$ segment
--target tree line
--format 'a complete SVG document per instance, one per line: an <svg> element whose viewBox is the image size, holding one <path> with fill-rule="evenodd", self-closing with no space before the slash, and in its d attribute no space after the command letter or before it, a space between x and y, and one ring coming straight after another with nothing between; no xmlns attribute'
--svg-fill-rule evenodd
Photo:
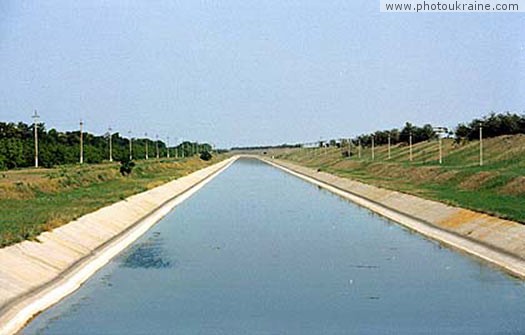
<svg viewBox="0 0 525 335"><path fill-rule="evenodd" d="M350 140L352 145L360 145L364 147L371 147L373 137L374 145L384 145L388 144L389 138L392 145L403 143L409 144L411 136L413 144L438 138L438 131L441 131L441 136L454 137L457 143L478 139L480 125L483 129L483 138L489 138L504 135L525 134L525 114L521 114L507 112L503 113L492 113L481 118L477 118L467 123L460 123L453 130L445 128L438 129L429 123L422 126L417 126L407 121L402 129L395 128L388 130L379 130L372 133L362 134L353 138L339 139L323 140L311 143L270 145L268 146L252 146L234 147L230 150L248 150L285 148L310 147L315 146L322 147L347 146Z"/></svg>
<svg viewBox="0 0 525 335"><path fill-rule="evenodd" d="M301 147L301 144L281 144L279 145L272 145L252 146L243 146L233 147L229 149L232 150L241 151L244 150L265 150L274 149L293 148L297 148Z"/></svg>
<svg viewBox="0 0 525 335"><path fill-rule="evenodd" d="M456 126L453 131L445 128L441 129L444 136L450 137L454 137L457 143L478 139L480 126L483 128L483 138L489 138L504 135L525 134L525 114L507 113L492 113L484 117L474 119L467 123L461 123ZM319 142L319 146L331 146L348 144L349 139L355 145L361 144L361 146L368 147L372 145L372 137L375 145L383 145L387 144L390 136L390 143L393 145L400 143L409 143L411 135L413 144L438 138L437 128L430 124L426 124L420 127L407 122L401 130L396 128L389 130L380 130L373 133L359 135L353 138L340 141L332 140L324 142Z"/></svg>
<svg viewBox="0 0 525 335"><path fill-rule="evenodd" d="M10 169L22 167L29 167L34 165L34 125L29 125L22 122L14 123L0 122L0 169ZM38 139L38 147L39 165L46 167L51 167L59 165L78 163L80 154L80 131L59 131L55 129L46 130L45 125L41 123L37 125ZM100 136L86 132L82 132L84 163L100 163L109 159L109 134ZM132 138L132 158L145 158L146 142L148 146L148 153L150 158L156 157L158 145L159 157L167 157L167 146L163 141L144 138ZM205 151L211 151L211 145L186 141L176 146L170 147L170 155L174 155L187 157ZM111 134L112 148L112 156L114 160L121 161L129 159L129 139L122 137L118 132Z"/></svg>

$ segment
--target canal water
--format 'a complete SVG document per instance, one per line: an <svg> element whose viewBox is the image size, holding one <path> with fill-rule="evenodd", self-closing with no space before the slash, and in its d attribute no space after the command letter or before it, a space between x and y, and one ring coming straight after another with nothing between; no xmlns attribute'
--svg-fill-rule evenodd
<svg viewBox="0 0 525 335"><path fill-rule="evenodd" d="M445 248L349 202L256 160L241 159L178 207L129 248L102 269L75 293L34 319L21 333L28 334L525 334L525 284L473 259Z"/></svg>

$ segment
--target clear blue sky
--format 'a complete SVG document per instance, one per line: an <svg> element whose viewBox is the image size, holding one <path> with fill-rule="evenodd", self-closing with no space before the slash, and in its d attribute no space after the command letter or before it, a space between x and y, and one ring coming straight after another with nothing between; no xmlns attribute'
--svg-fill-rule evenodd
<svg viewBox="0 0 525 335"><path fill-rule="evenodd" d="M374 130L402 126L405 121L450 125L495 111L524 112L525 106L525 13L487 14L379 13L379 0L315 1L108 1L41 1L1 0L0 5L0 120L31 122L32 111L37 108L47 126L63 130L74 130L82 117L89 132L104 133L109 125L124 133L132 129L134 136L145 134L214 142L219 147L305 141L354 135Z"/></svg>

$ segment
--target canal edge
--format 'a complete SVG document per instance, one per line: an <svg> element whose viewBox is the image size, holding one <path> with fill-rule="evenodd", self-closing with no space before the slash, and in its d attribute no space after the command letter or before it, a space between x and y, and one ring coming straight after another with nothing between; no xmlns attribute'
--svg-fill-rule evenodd
<svg viewBox="0 0 525 335"><path fill-rule="evenodd" d="M123 204L133 199L139 199L147 195L154 194L171 183L171 188L184 187L181 191L172 195L147 213L132 213L139 216L132 217L133 221L121 231L107 239L95 249L91 250L66 268L56 274L51 271L52 267L45 265L44 269L50 268L48 275L54 275L53 279L37 285L9 300L0 307L0 335L14 334L20 331L34 316L50 307L75 291L102 267L146 232L177 206L190 197L210 181L233 164L240 157L234 156L185 176L152 189L132 196L126 199L88 214L59 228L66 227L96 213L109 209L117 204ZM41 242L25 241L0 250L4 254L13 251L20 258L20 245L24 243L39 243ZM5 279L0 277L1 286L19 287L20 283L14 282L8 283ZM35 257L22 266L29 268L27 272L38 262ZM128 218L130 217L129 213L119 213L113 210L111 214L114 218L121 214ZM121 210L129 210L127 206L120 206ZM28 259L32 257L26 253L22 255ZM20 276L13 276L10 278L23 278ZM40 273L35 271L35 278ZM54 231L45 233L51 235ZM0 289L0 298L3 293ZM58 254L63 250L57 250ZM116 228L111 226L112 231Z"/></svg>
<svg viewBox="0 0 525 335"><path fill-rule="evenodd" d="M520 236L525 236L525 226L519 223L492 217L488 215L450 206L434 201L428 200L413 196L409 197L417 198L432 203L457 210L472 212L483 218L489 217L493 221L497 221L507 223L497 233L498 241L501 246L493 245L482 240L469 236L465 236L459 232L451 231L434 223L423 220L405 212L401 209L394 209L378 201L370 199L354 191L350 191L337 184L345 179L326 173L322 173L331 176L331 183L315 177L318 172L308 168L294 169L294 164L281 162L274 159L270 160L259 156L246 155L246 157L256 158L274 167L327 190L377 214L404 226L426 237L494 265L512 275L525 280L525 260L519 253L504 247L510 239L507 228L509 223L519 230ZM384 189L380 189L384 192L388 192L395 196L402 193ZM352 180L353 183L366 185L371 188L380 188ZM471 220L475 224L476 218ZM519 236L514 238L519 240Z"/></svg>

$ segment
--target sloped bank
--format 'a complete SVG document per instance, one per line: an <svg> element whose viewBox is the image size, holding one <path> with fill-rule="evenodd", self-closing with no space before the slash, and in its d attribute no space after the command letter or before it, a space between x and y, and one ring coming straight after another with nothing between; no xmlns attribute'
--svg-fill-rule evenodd
<svg viewBox="0 0 525 335"><path fill-rule="evenodd" d="M377 187L326 173L280 160L257 157L265 162L303 179L322 187L376 213L399 223L426 236L487 261L500 267L514 275L525 279L525 225L515 222L429 200L406 194Z"/></svg>
<svg viewBox="0 0 525 335"><path fill-rule="evenodd" d="M40 234L36 241L25 241L0 250L0 334L11 334L21 329L30 318L74 291L93 274L116 255L139 237L177 205L189 197L206 183L234 162L238 157L232 157L178 179L83 216L76 220L51 231Z"/></svg>

